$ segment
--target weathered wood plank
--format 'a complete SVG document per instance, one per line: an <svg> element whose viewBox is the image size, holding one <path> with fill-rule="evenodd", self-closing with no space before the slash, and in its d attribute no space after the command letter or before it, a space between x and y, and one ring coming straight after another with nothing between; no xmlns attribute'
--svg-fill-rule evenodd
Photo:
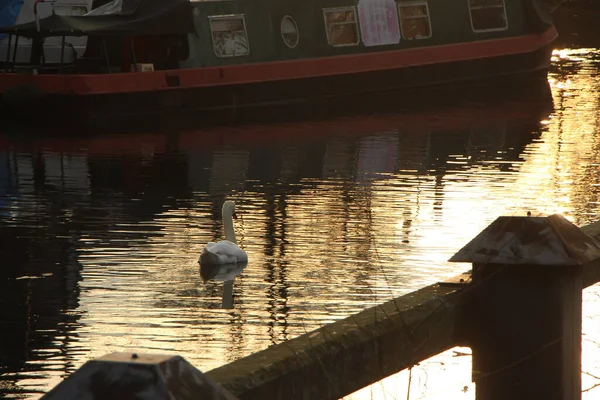
<svg viewBox="0 0 600 400"><path fill-rule="evenodd" d="M337 399L430 357L456 346L451 334L454 330L456 308L455 304L460 288L456 285L443 285L435 284L387 302L326 326L207 372L208 376L241 399Z"/></svg>

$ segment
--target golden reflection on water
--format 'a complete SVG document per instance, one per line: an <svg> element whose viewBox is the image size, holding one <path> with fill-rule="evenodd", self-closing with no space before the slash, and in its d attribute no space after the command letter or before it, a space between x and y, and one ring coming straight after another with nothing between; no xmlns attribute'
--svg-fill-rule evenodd
<svg viewBox="0 0 600 400"><path fill-rule="evenodd" d="M357 311L469 269L468 265L447 263L447 259L497 217L527 210L561 214L579 225L598 219L599 80L597 50L558 50L554 56L555 70L549 76L555 109L552 113L525 111L529 128L516 143L509 133L522 118L520 106L500 110L469 108L469 124L451 129L455 112L406 118L367 121L362 128L352 119L335 123L323 149L306 140L281 144L278 161L268 157L270 142L262 155L231 133L217 135L219 146L209 151L207 142L195 147L193 136L179 138L187 166L186 177L191 194L174 207L166 205L144 220L129 221L117 199L101 208L108 213L99 231L84 234L74 243L82 269L78 304L70 310L78 316L67 337L55 337L62 350L44 359L43 378L20 378L20 387L47 390L87 360L120 350L180 354L203 372L345 317ZM474 399L474 389L470 374L470 349L457 347L347 397L351 399L405 398L410 386L410 399ZM204 243L223 237L219 208L224 195L237 200L239 218L235 224L239 244L249 254L250 262L233 283L233 309L222 308L224 285L222 281L202 281L196 261ZM600 290L597 285L584 291L583 389L599 384L600 370ZM69 154L68 160L84 165L67 185L77 181L86 192L91 178L85 174L86 150ZM157 148L144 147L144 158L164 150L157 141ZM585 392L584 399L599 395L600 389ZM303 161L310 157L322 160L310 166ZM82 195L84 207L91 207L91 201ZM318 125L303 127L307 135ZM58 156L47 150L49 160Z"/></svg>
<svg viewBox="0 0 600 400"><path fill-rule="evenodd" d="M465 214L497 216L528 210L549 214L559 213L581 226L598 220L599 210L598 187L600 187L599 126L600 80L598 56L600 52L596 49L565 49L554 52L553 61L561 66L562 62L577 63L578 70L574 73L561 70L548 75L556 111L544 122L543 136L525 149L525 158L512 184L505 181L489 190L489 185L475 184L471 185L458 181L445 189L444 214L449 224L427 233L427 242L416 246L418 248L436 248L436 243L443 243L437 255L447 255L449 249L459 249L484 228L488 223L461 224ZM344 398L349 400L397 398L424 399L474 399L474 386L470 378L470 349L457 347L421 363L410 372L404 371ZM582 356L582 369L583 399L597 398L600 394L600 284L584 290ZM467 229L459 233L455 232L458 225ZM431 213L425 220L435 221Z"/></svg>

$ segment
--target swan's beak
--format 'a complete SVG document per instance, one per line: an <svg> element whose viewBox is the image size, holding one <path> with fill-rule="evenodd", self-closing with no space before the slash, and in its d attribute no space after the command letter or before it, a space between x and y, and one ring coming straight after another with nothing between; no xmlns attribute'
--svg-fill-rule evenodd
<svg viewBox="0 0 600 400"><path fill-rule="evenodd" d="M233 211L232 218L237 220L237 218L238 218L236 213L234 212Z"/></svg>

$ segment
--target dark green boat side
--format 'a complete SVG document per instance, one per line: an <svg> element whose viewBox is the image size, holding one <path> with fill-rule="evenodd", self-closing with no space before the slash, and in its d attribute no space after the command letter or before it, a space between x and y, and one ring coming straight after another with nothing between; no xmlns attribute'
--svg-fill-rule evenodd
<svg viewBox="0 0 600 400"><path fill-rule="evenodd" d="M181 64L184 68L194 67L241 64L371 53L456 44L467 44L494 39L514 38L543 32L552 26L550 12L544 9L545 4L534 0L472 0L456 1L438 0L416 1L389 1L395 5L400 33L397 43L367 46L362 39L365 25L361 24L358 8L361 1L335 0L321 0L310 3L293 0L272 1L268 0L251 0L237 1L225 0L221 1L194 1L190 3L193 10L193 21L196 34L189 35L190 58ZM215 18L222 18L232 22L242 20L245 30L244 37L248 47L247 53L242 52L238 55L218 56L213 42L225 34L210 29L215 23ZM338 44L330 42L328 32L337 28L327 21L327 16L336 12L352 14L355 23L337 27L355 31L356 40ZM292 48L285 42L281 28L290 17L296 28L297 44ZM381 1L369 1L373 3L388 3Z"/></svg>
<svg viewBox="0 0 600 400"><path fill-rule="evenodd" d="M34 108L47 105L82 107L97 113L128 112L134 107L150 112L171 108L218 109L302 101L318 98L372 92L451 85L484 80L505 81L514 77L521 80L544 79L550 63L551 44L557 35L549 11L540 0L468 0L452 2L445 0L322 0L313 3L290 0L219 0L215 1L161 0L123 0L137 3L129 6L127 12L106 15L67 17L54 15L33 23L0 28L0 32L15 37L33 37L38 45L48 36L88 36L88 47L83 57L70 64L44 64L40 46L28 65L17 65L7 56L0 77L3 109L12 111L24 105Z"/></svg>

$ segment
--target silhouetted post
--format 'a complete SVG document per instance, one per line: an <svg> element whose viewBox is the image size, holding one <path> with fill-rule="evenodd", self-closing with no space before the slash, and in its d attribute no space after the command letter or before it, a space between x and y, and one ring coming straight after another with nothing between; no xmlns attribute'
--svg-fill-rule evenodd
<svg viewBox="0 0 600 400"><path fill-rule="evenodd" d="M476 400L498 400L551 399L570 400L581 399L582 266L600 257L600 244L561 216L557 214L545 217L531 216L499 217L448 261L473 263L471 292L464 321L466 327L461 334L472 348L473 354L472 378L476 384Z"/></svg>
<svg viewBox="0 0 600 400"><path fill-rule="evenodd" d="M42 397L43 400L74 399L139 399L174 400L238 400L231 394L185 360L179 356L127 353L112 353L87 362Z"/></svg>

